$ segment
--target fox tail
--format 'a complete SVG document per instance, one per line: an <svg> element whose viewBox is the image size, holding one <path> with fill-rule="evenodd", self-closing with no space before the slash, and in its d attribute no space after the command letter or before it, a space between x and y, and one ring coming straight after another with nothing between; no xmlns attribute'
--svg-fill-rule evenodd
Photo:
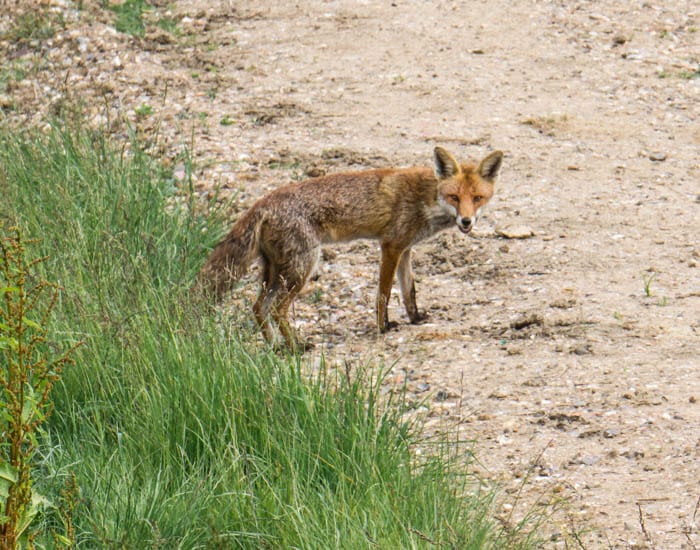
<svg viewBox="0 0 700 550"><path fill-rule="evenodd" d="M213 299L217 302L221 300L225 293L232 288L235 284L247 271L250 265L260 254L259 246L263 215L259 210L253 209L242 216L234 225L229 233L214 248L195 280L192 291Z"/></svg>

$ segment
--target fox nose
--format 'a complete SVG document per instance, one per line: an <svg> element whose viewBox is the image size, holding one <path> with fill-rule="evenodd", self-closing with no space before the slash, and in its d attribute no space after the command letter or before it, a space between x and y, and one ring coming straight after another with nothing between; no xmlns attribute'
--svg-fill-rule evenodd
<svg viewBox="0 0 700 550"><path fill-rule="evenodd" d="M459 224L462 228L467 229L471 227L472 223L472 219L468 217L464 217L459 219Z"/></svg>

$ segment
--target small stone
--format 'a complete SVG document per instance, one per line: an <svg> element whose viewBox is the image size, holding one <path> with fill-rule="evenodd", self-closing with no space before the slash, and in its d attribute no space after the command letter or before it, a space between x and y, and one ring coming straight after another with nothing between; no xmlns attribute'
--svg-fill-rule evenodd
<svg viewBox="0 0 700 550"><path fill-rule="evenodd" d="M625 457L625 458L637 460L641 458L644 458L645 454L643 451L635 450L626 450L621 453L621 456Z"/></svg>
<svg viewBox="0 0 700 550"><path fill-rule="evenodd" d="M313 178L322 176L326 174L326 171L322 168L315 166L311 166L305 171L305 175L308 177Z"/></svg>
<svg viewBox="0 0 700 550"><path fill-rule="evenodd" d="M610 439L615 437L619 435L621 430L617 429L607 429L603 431L603 437L606 438Z"/></svg>
<svg viewBox="0 0 700 550"><path fill-rule="evenodd" d="M330 248L324 247L323 246L321 253L323 262L324 261L331 261L336 259L338 255L338 253L334 250Z"/></svg>
<svg viewBox="0 0 700 550"><path fill-rule="evenodd" d="M601 457L596 455L587 455L585 456L577 455L569 461L569 465L583 465L590 466L594 465L600 461Z"/></svg>
<svg viewBox="0 0 700 550"><path fill-rule="evenodd" d="M509 239L524 239L532 237L534 235L534 231L530 227L523 225L511 225L506 227L497 228L495 232L501 237Z"/></svg>
<svg viewBox="0 0 700 550"><path fill-rule="evenodd" d="M581 345L574 348L571 352L572 353L579 356L591 354L592 353L592 349L589 343L584 345Z"/></svg>
<svg viewBox="0 0 700 550"><path fill-rule="evenodd" d="M661 162L666 160L667 156L665 153L659 152L654 152L649 155L649 159L656 162Z"/></svg>
<svg viewBox="0 0 700 550"><path fill-rule="evenodd" d="M508 397L508 392L502 388L498 388L490 394L487 396L491 399L496 399L500 400L505 399Z"/></svg>
<svg viewBox="0 0 700 550"><path fill-rule="evenodd" d="M187 173L185 166L183 164L179 164L177 165L176 165L173 171L173 176L176 180L180 181L184 181L186 177Z"/></svg>
<svg viewBox="0 0 700 550"><path fill-rule="evenodd" d="M149 29L146 35L146 39L158 44L162 45L166 45L175 43L174 37L168 32L162 29L158 28Z"/></svg>
<svg viewBox="0 0 700 550"><path fill-rule="evenodd" d="M544 319L538 314L534 313L527 315L523 315L518 318L510 323L510 327L516 330L520 330L534 325L544 325Z"/></svg>

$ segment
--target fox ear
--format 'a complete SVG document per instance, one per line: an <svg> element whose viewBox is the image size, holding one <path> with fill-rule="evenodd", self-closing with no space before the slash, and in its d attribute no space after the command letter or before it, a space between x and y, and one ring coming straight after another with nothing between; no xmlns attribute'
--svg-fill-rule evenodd
<svg viewBox="0 0 700 550"><path fill-rule="evenodd" d="M494 151L484 158L480 163L477 170L479 175L483 178L491 181L495 180L498 175L502 163L503 153L500 151Z"/></svg>
<svg viewBox="0 0 700 550"><path fill-rule="evenodd" d="M439 146L434 148L434 168L436 177L440 180L455 176L460 172L460 166L451 154L446 150Z"/></svg>

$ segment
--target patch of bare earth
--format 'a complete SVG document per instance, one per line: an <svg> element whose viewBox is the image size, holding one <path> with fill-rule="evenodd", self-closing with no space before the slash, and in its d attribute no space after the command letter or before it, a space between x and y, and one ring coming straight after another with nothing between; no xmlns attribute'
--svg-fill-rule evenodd
<svg viewBox="0 0 700 550"><path fill-rule="evenodd" d="M196 191L203 195L218 186L225 197L234 195L232 219L261 195L293 178L371 166L427 164L436 143L464 158L478 158L495 147L507 152L496 198L470 238L449 231L415 248L418 301L430 316L428 324L410 326L396 298L389 315L401 322L398 331L376 337L373 307L378 267L377 244L360 242L328 247L319 280L310 284L295 306L294 319L301 333L318 345L308 362L317 366L321 353L339 365L381 361L393 367L386 387L406 385L430 431L456 425L464 439L474 439L482 473L506 487L503 519L516 522L538 502L562 504L549 525L552 547L696 548L700 543L697 509L700 492L700 155L700 14L693 0L568 2L527 0L455 2L221 2L210 0L154 4L143 39L116 33L111 16L96 4L51 0L48 8L63 15L62 26L50 40L2 41L1 115L15 124L42 124L45 116L80 104L92 123L123 131L126 119L155 144L183 179L182 146L194 146ZM177 22L177 33L163 31L154 23L167 16ZM255 294L251 283L239 294L238 303ZM0 20L4 30L13 24L7 12Z"/></svg>

